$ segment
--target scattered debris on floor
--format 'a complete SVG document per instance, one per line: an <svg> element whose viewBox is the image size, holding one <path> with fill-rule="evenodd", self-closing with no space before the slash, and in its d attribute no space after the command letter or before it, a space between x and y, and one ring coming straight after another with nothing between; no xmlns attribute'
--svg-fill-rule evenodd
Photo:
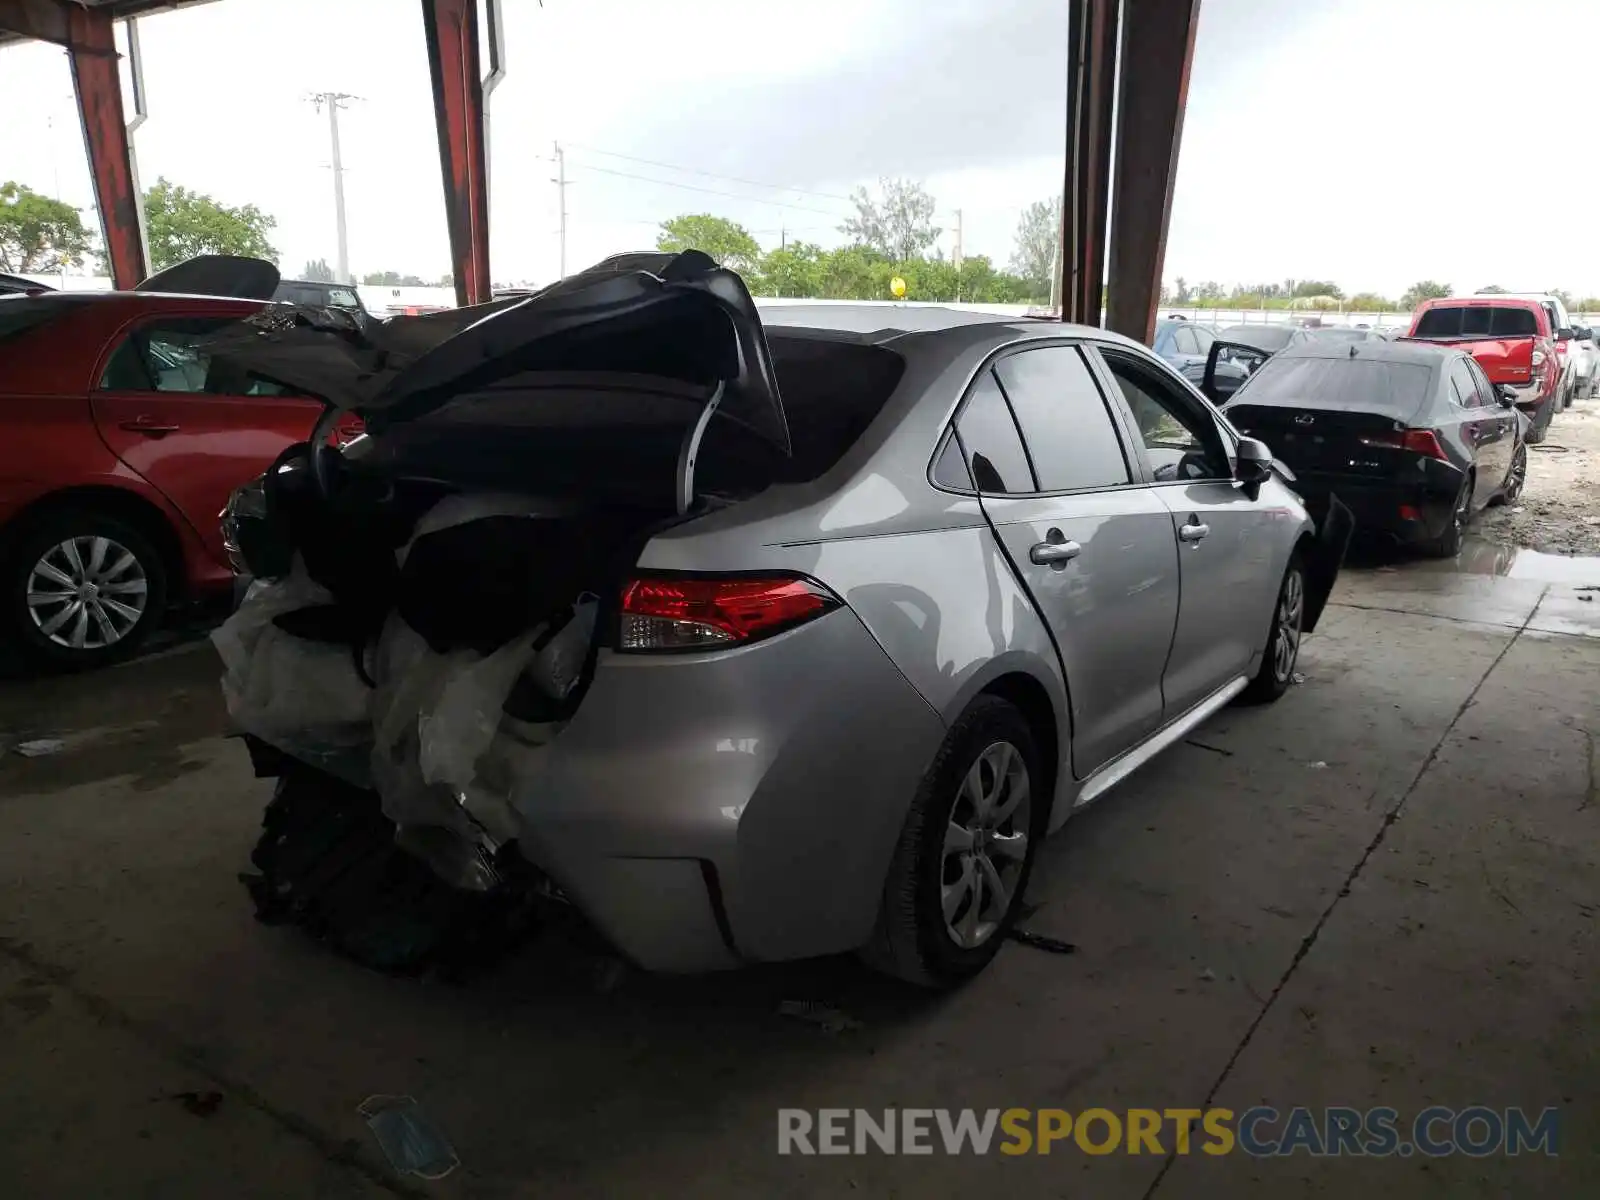
<svg viewBox="0 0 1600 1200"><path fill-rule="evenodd" d="M822 1002L805 1000L787 1000L780 1003L777 1010L778 1014L817 1025L830 1034L850 1032L865 1028L861 1023L835 1007Z"/></svg>
<svg viewBox="0 0 1600 1200"><path fill-rule="evenodd" d="M204 1118L212 1117L221 1106L224 1096L221 1092L211 1090L209 1091L184 1091L173 1094L170 1098L177 1101L187 1113Z"/></svg>
<svg viewBox="0 0 1600 1200"><path fill-rule="evenodd" d="M1200 979L1205 982L1216 982L1217 976L1213 969L1207 967L1200 972Z"/></svg>
<svg viewBox="0 0 1600 1200"><path fill-rule="evenodd" d="M1231 757L1233 752L1224 748L1216 746L1194 739L1186 739L1185 744L1195 748L1211 752L1226 757Z"/></svg>
<svg viewBox="0 0 1600 1200"><path fill-rule="evenodd" d="M28 758L43 757L56 754L65 748L66 742L62 739L48 738L26 741L18 744L15 748L16 753Z"/></svg>
<svg viewBox="0 0 1600 1200"><path fill-rule="evenodd" d="M460 1163L459 1157L448 1139L422 1112L416 1100L409 1096L373 1095L361 1103L357 1110L366 1120L391 1166L400 1174L411 1174L427 1180L437 1180L451 1173Z"/></svg>
<svg viewBox="0 0 1600 1200"><path fill-rule="evenodd" d="M1295 685L1305 684L1307 677L1303 673L1296 671L1291 676L1291 683Z"/></svg>
<svg viewBox="0 0 1600 1200"><path fill-rule="evenodd" d="M1077 948L1073 943L1014 927L1009 933L1010 939L1026 946L1056 954L1074 954Z"/></svg>
<svg viewBox="0 0 1600 1200"><path fill-rule="evenodd" d="M1320 770L1327 769L1328 765L1325 761L1318 760L1308 764L1309 768L1315 770Z"/></svg>

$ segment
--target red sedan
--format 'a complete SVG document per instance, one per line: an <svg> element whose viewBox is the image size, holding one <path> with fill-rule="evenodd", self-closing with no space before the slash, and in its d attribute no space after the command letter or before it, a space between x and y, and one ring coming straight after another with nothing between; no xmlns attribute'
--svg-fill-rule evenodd
<svg viewBox="0 0 1600 1200"><path fill-rule="evenodd" d="M322 407L265 382L223 379L198 345L208 334L262 307L259 301L141 292L0 296L0 635L38 664L83 668L127 656L158 626L169 604L231 587L232 577L217 516L234 488L263 472L286 447L308 437Z"/></svg>

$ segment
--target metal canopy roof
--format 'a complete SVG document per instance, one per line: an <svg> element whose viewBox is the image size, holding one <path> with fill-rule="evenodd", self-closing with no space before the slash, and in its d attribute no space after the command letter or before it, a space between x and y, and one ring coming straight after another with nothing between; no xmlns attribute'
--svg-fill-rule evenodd
<svg viewBox="0 0 1600 1200"><path fill-rule="evenodd" d="M68 10L74 7L106 12L114 21L208 3L212 0L0 0L0 45L28 40L38 40L63 45L69 45Z"/></svg>

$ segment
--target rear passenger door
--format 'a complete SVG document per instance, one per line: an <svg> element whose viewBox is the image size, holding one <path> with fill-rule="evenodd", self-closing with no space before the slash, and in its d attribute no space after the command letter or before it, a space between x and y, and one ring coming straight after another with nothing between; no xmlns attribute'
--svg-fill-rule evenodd
<svg viewBox="0 0 1600 1200"><path fill-rule="evenodd" d="M1178 557L1169 512L1141 481L1094 375L1078 346L1052 342L1003 354L975 380L955 427L986 515L1052 633L1062 659L1072 708L1074 774L1081 778L1138 742L1159 725L1162 713L1161 677L1178 610Z"/></svg>
<svg viewBox="0 0 1600 1200"><path fill-rule="evenodd" d="M1510 467L1515 440L1514 416L1512 410L1499 405L1486 375L1478 364L1468 356L1463 355L1451 362L1450 381L1453 402L1461 408L1462 436L1472 448L1476 467L1473 507L1482 508L1501 485Z"/></svg>
<svg viewBox="0 0 1600 1200"><path fill-rule="evenodd" d="M1166 720L1174 719L1224 685L1254 669L1257 654L1263 653L1282 570L1285 544L1279 522L1288 513L1267 499L1253 500L1234 482L1231 446L1213 410L1151 358L1104 345L1097 351L1127 404L1157 496L1166 504L1180 549L1182 600L1163 683Z"/></svg>
<svg viewBox="0 0 1600 1200"><path fill-rule="evenodd" d="M137 322L118 333L100 370L90 404L97 427L108 447L163 494L185 515L207 549L219 562L226 562L218 516L232 490L265 471L285 448L308 437L320 413L320 404L307 398L282 395L280 387L255 380L224 381L201 347L204 338L238 319L234 316L170 313Z"/></svg>

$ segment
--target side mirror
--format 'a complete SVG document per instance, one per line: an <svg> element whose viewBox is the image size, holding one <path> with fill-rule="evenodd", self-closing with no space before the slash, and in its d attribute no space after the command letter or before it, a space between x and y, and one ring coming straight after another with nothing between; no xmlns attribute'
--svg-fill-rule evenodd
<svg viewBox="0 0 1600 1200"><path fill-rule="evenodd" d="M1569 327L1562 327L1556 331L1556 339L1559 341L1567 341L1573 338L1574 334L1574 330Z"/></svg>
<svg viewBox="0 0 1600 1200"><path fill-rule="evenodd" d="M1503 407L1509 408L1515 405L1517 397L1515 390L1508 385L1501 384L1495 386L1495 393L1499 404Z"/></svg>
<svg viewBox="0 0 1600 1200"><path fill-rule="evenodd" d="M1259 492L1259 488L1272 474L1273 453L1266 444L1252 437L1241 437L1237 447L1236 478L1253 497Z"/></svg>

